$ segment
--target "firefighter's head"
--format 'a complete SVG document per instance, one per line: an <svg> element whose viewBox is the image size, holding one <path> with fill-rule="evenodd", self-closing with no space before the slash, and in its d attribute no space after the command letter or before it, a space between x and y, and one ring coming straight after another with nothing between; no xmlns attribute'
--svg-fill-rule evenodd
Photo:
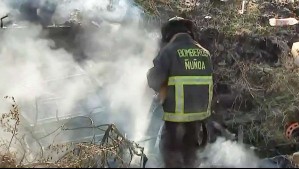
<svg viewBox="0 0 299 169"><path fill-rule="evenodd" d="M186 33L190 34L194 39L194 35L193 31L194 27L194 23L190 20L180 17L174 17L170 19L165 23L164 23L161 29L162 38L162 42L166 43L170 41L173 36L178 33Z"/></svg>

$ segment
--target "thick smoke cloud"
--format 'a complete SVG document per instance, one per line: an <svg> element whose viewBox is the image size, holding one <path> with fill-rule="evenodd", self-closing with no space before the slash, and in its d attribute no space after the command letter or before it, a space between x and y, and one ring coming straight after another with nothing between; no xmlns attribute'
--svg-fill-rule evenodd
<svg viewBox="0 0 299 169"><path fill-rule="evenodd" d="M110 0L54 0L49 4L42 0L37 4L37 0L1 0L0 5L0 16L10 13L11 20L15 23L28 27L24 29L14 28L0 30L0 69L1 75L0 96L14 96L20 105L21 114L33 124L36 116L36 104L38 99L38 119L53 118L67 116L86 115L90 113L88 108L104 107L103 115L98 121L105 123L114 123L126 133L129 139L140 140L147 138L144 134L148 128L150 103L152 99L152 94L147 87L146 78L146 72L152 65L152 59L156 55L158 47L157 29L145 31L139 23L143 21L141 9L134 5L132 1L126 0L116 0L112 10L106 10ZM84 60L79 63L70 51L59 47L52 39L40 37L44 24L64 24L67 20L74 19L69 15L78 9L84 31L77 34L75 39L80 41L80 48L86 56ZM249 159L257 161L256 157L235 143L218 140L202 154L208 157L208 162L212 164L219 164L237 167L256 167L255 163L247 163ZM25 20L21 9L25 2L34 2L33 6L40 5L49 10L43 13L39 9L40 22ZM2 99L0 105L0 113L9 111L9 105ZM149 166L154 167L161 162L161 158L153 157L149 162ZM80 107L83 101L86 106ZM9 140L10 136L3 138ZM48 143L53 142L49 138ZM59 126L52 126L54 129ZM152 160L156 158L157 162ZM160 123L155 125L160 126Z"/></svg>
<svg viewBox="0 0 299 169"><path fill-rule="evenodd" d="M87 55L86 59L79 63L74 58L73 54L68 50L61 48L50 38L45 39L40 37L45 22L34 22L28 19L24 19L21 8L25 2L33 2L33 6L40 5L47 5L45 1L41 1L38 5L35 0L25 1L1 1L0 7L1 15L10 12L12 22L25 28L8 28L0 31L0 56L1 60L0 65L1 77L0 96L14 96L20 105L21 113L30 123L34 123L36 115L36 103L38 99L38 119L56 118L57 114L61 117L65 116L86 115L91 112L86 108L94 108L100 106L105 108L104 116L96 120L106 123L114 123L126 133L129 138L139 140L143 138L149 121L148 116L152 93L147 92L146 73L151 66L151 62L157 51L157 38L152 38L148 33L154 33L158 30L152 30L146 33L139 23L142 21L141 10L130 1L126 0L115 1L112 10L107 11L108 0L86 0L66 1L50 1L53 13L51 24L62 24L71 19L70 14L76 10L80 10L81 22L84 31L76 34L76 38L80 40L80 49ZM8 112L8 107L1 106L1 112ZM81 110L79 106L83 101L85 105ZM37 10L38 15L41 16L41 10Z"/></svg>

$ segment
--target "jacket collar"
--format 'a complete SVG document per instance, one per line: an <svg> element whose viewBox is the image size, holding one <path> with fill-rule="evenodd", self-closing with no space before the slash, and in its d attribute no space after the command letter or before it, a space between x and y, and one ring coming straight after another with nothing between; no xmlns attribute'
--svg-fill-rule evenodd
<svg viewBox="0 0 299 169"><path fill-rule="evenodd" d="M174 35L170 41L170 43L174 42L175 41L192 41L193 40L191 36L187 33L178 33Z"/></svg>

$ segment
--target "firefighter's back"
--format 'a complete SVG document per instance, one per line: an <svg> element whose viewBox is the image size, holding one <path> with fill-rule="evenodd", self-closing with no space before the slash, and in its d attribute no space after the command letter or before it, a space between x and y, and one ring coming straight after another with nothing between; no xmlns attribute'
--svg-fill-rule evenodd
<svg viewBox="0 0 299 169"><path fill-rule="evenodd" d="M212 66L209 52L192 39L192 37L185 33L180 33L175 35L169 43L165 47L169 57L171 58L170 65L167 92L163 107L166 114L164 117L164 121L181 122L188 122L202 120L210 116L210 112L211 104L213 83L212 78ZM176 114L177 119L171 119L171 114ZM181 118L177 115L181 113Z"/></svg>

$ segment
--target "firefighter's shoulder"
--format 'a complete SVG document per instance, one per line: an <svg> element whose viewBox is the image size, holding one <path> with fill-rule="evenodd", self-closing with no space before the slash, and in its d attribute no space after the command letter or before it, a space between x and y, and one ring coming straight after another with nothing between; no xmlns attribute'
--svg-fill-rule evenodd
<svg viewBox="0 0 299 169"><path fill-rule="evenodd" d="M208 50L202 46L198 43L196 41L195 45L203 51L209 56L210 56L210 54L209 50Z"/></svg>

